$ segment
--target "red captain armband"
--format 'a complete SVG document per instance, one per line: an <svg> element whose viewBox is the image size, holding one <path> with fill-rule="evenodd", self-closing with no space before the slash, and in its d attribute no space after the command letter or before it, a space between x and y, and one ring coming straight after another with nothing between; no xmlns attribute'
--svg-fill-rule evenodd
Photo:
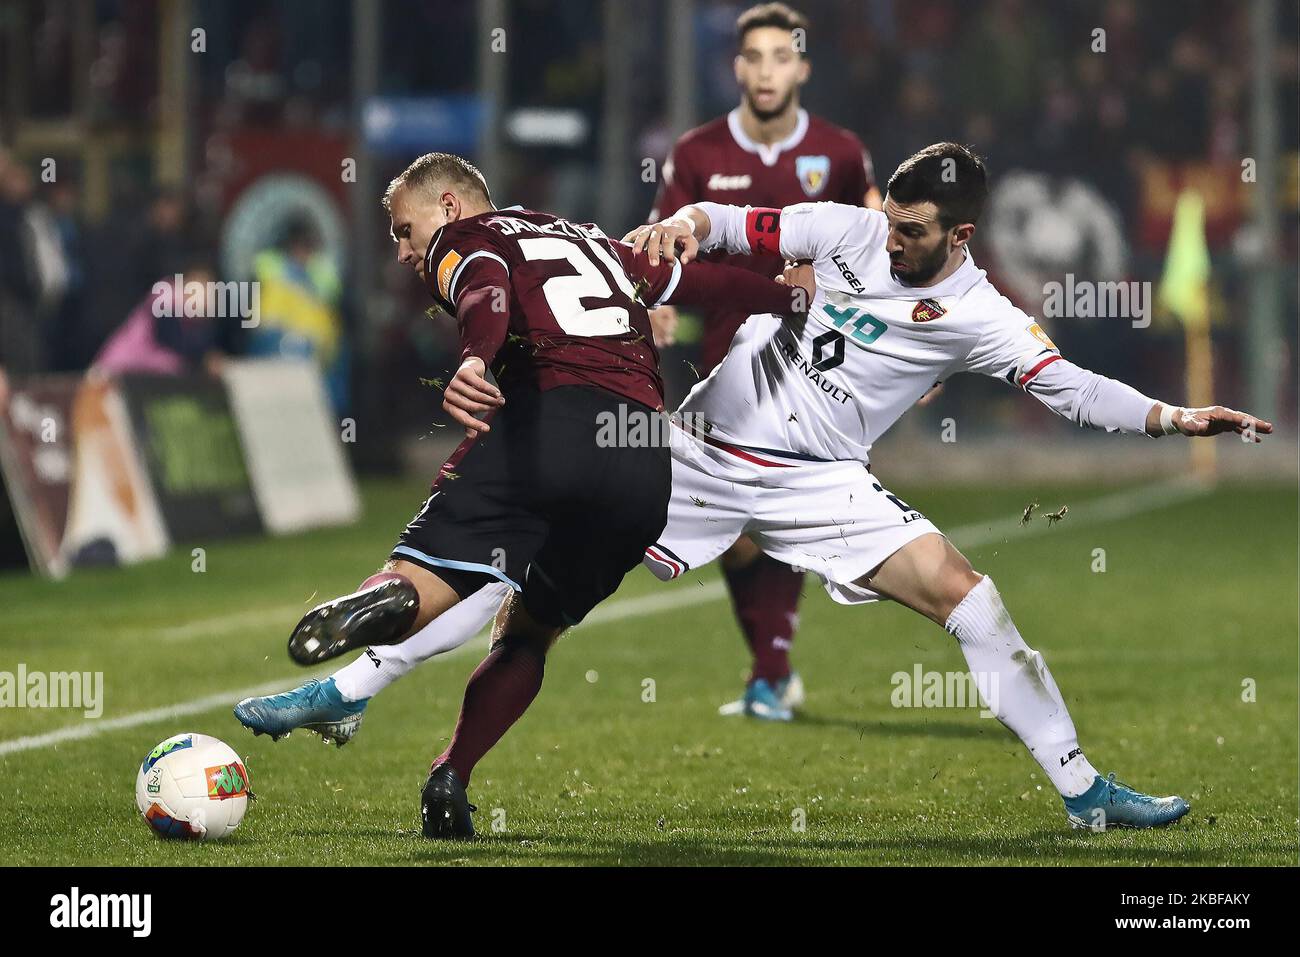
<svg viewBox="0 0 1300 957"><path fill-rule="evenodd" d="M746 215L745 230L751 253L757 255L762 254L779 255L780 241L780 209L757 207L751 209Z"/></svg>

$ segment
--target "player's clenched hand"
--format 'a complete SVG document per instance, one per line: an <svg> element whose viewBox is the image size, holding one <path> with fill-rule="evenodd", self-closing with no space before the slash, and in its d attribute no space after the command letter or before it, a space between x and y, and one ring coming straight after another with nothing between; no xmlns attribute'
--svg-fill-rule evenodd
<svg viewBox="0 0 1300 957"><path fill-rule="evenodd" d="M676 308L670 305L665 305L649 310L649 315L654 343L657 347L661 348L675 344L676 332L679 320Z"/></svg>
<svg viewBox="0 0 1300 957"><path fill-rule="evenodd" d="M1173 423L1179 432L1188 436L1211 436L1227 432L1248 435L1257 443L1261 441L1260 435L1273 433L1272 423L1247 414L1220 406L1212 406L1195 409L1178 409L1173 416Z"/></svg>
<svg viewBox="0 0 1300 957"><path fill-rule="evenodd" d="M444 391L443 407L452 418L466 429L466 436L472 437L479 432L490 432L490 426L478 416L503 405L505 401L498 389L484 377L486 366L482 359L472 356L463 362Z"/></svg>
<svg viewBox="0 0 1300 957"><path fill-rule="evenodd" d="M699 243L694 234L694 224L687 218L669 218L656 223L636 228L623 237L623 241L632 244L634 254L645 250L651 265L658 265L661 259L671 261L679 259L684 265L694 259L698 253Z"/></svg>
<svg viewBox="0 0 1300 957"><path fill-rule="evenodd" d="M806 296L802 311L806 312L811 304L816 292L815 270L810 264L786 262L782 275L775 277L775 281L781 284L798 287L804 290Z"/></svg>

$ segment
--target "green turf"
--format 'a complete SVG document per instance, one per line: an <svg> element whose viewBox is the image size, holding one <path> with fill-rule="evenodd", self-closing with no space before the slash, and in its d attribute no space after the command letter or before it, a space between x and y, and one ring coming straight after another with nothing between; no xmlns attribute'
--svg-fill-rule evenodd
<svg viewBox="0 0 1300 957"><path fill-rule="evenodd" d="M1068 830L1059 800L1020 745L995 722L968 710L896 709L889 703L894 671L964 669L964 661L946 633L898 606L837 607L808 579L796 657L810 694L800 721L783 727L716 715L717 706L738 691L745 657L724 599L576 629L553 653L542 694L527 716L479 766L471 790L483 839L471 844L429 844L418 835L418 793L428 761L443 746L480 647L428 664L373 702L357 739L339 751L302 732L276 744L248 736L223 704L203 713L1 756L0 864L1121 864L1295 864L1297 859L1297 519L1295 489L1234 486L1166 508L1090 524L1089 500L1116 490L1045 484L1032 488L905 489L905 497L950 531L1016 516L1028 500L1072 506L1064 523L965 549L977 568L994 576L1027 641L1044 654L1066 696L1092 762L1140 788L1184 794L1194 805L1189 819L1166 831L1092 834ZM106 684L105 719L283 679L286 688L301 677L285 656L283 640L301 608L352 586L378 563L422 495L418 484L366 484L366 518L357 527L284 539L212 543L204 574L193 573L188 549L148 566L86 573L60 584L0 576L0 669L103 670ZM134 775L142 757L160 739L185 729L219 735L245 754L258 800L233 838L213 845L171 844L153 838L133 808ZM76 711L2 709L0 742L84 723ZM666 586L637 570L612 602L640 595L680 595L718 577L712 567ZM1106 549L1106 573L1090 571L1096 548ZM655 702L642 701L646 678L655 680ZM1255 681L1255 702L1242 701L1247 678Z"/></svg>

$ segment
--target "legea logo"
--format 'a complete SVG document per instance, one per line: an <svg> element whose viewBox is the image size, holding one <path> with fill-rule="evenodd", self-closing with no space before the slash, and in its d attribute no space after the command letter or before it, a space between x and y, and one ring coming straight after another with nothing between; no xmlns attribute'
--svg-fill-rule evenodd
<svg viewBox="0 0 1300 957"><path fill-rule="evenodd" d="M749 189L752 184L752 178L749 174L737 175L727 175L715 173L710 178L705 189L719 191Z"/></svg>

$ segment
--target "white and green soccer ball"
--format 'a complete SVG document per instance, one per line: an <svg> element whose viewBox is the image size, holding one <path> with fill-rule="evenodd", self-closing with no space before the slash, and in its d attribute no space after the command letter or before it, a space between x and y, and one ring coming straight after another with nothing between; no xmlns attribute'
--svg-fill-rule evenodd
<svg viewBox="0 0 1300 957"><path fill-rule="evenodd" d="M136 785L136 805L147 824L161 837L192 840L216 840L230 835L243 819L251 795L249 777L240 757L231 747L215 737L196 733L182 733L166 739L150 752L140 765Z"/></svg>

